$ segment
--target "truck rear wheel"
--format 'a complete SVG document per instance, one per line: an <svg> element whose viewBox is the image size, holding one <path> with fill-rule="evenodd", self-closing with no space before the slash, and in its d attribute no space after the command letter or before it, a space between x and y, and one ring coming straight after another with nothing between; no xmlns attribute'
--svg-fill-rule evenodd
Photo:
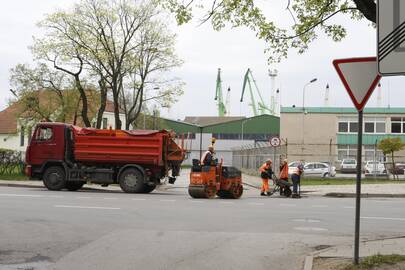
<svg viewBox="0 0 405 270"><path fill-rule="evenodd" d="M66 186L67 190L72 191L76 191L82 188L85 183L86 182L76 181L68 181L67 183L66 181Z"/></svg>
<svg viewBox="0 0 405 270"><path fill-rule="evenodd" d="M144 191L145 187L143 174L138 170L134 168L127 168L120 174L119 179L119 183L122 190L127 193L140 193Z"/></svg>
<svg viewBox="0 0 405 270"><path fill-rule="evenodd" d="M59 166L54 166L47 168L43 176L43 182L44 184L47 189L57 191L62 189L65 188L66 184L66 180L65 173L63 168Z"/></svg>
<svg viewBox="0 0 405 270"><path fill-rule="evenodd" d="M140 193L149 193L153 191L156 187L156 185L146 185L145 183L143 191Z"/></svg>

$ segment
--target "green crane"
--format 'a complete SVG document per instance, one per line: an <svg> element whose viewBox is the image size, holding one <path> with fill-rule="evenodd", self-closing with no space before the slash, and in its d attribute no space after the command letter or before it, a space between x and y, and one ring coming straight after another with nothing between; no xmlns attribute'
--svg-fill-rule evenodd
<svg viewBox="0 0 405 270"><path fill-rule="evenodd" d="M219 68L218 67L218 71L216 83L216 90L215 99L217 102L218 112L218 116L224 116L227 114L226 107L223 101L222 85L221 76L221 69Z"/></svg>
<svg viewBox="0 0 405 270"><path fill-rule="evenodd" d="M271 110L267 107L261 94L259 90L250 68L249 68L245 74L243 84L242 92L240 102L243 102L243 99L246 87L248 86L251 100L251 103L249 104L252 108L252 109L254 116L256 116L260 114L270 113L271 115ZM254 90L252 86L252 83L255 88L255 90L260 100L260 101L256 103L254 92Z"/></svg>

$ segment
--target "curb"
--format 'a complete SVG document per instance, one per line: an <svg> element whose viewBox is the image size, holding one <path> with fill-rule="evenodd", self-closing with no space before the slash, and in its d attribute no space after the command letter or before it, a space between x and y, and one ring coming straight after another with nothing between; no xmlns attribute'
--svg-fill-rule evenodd
<svg viewBox="0 0 405 270"><path fill-rule="evenodd" d="M334 249L339 246L332 246L319 250L314 251L305 257L303 270L312 270L313 266L313 261L316 256L317 258L319 254L329 250ZM391 237L372 239L373 240L359 241L362 243L380 241L394 239L400 239L405 238L405 235L401 236ZM336 257L334 258L338 258L340 257Z"/></svg>
<svg viewBox="0 0 405 270"><path fill-rule="evenodd" d="M405 194L387 194L369 193L362 193L361 196L361 198L373 198L377 197L388 198L405 198ZM342 193L334 192L332 193L327 193L324 195L322 196L326 197L345 198L352 198L356 197L356 194L354 193Z"/></svg>
<svg viewBox="0 0 405 270"><path fill-rule="evenodd" d="M31 185L23 183L19 184L13 183L0 183L0 186L11 187L17 187L34 188L44 188L44 186L42 185Z"/></svg>

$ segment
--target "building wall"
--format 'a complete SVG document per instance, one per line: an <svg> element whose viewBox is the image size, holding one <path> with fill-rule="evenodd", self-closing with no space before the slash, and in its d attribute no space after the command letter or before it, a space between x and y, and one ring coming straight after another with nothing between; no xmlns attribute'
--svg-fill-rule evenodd
<svg viewBox="0 0 405 270"><path fill-rule="evenodd" d="M346 153L354 158L356 157L357 139L357 132L339 132L339 122L357 122L357 112L346 108L309 108L309 111L304 116L301 108L288 109L281 112L281 117L280 136L287 141L287 153L290 161L296 160L309 161L325 161L334 163L339 169L342 153ZM379 161L383 159L383 155L381 151L377 149L376 144L382 139L390 137L400 137L405 143L405 125L404 125L402 134L392 133L391 126L391 117L405 117L405 109L396 108L391 111L387 109L378 109L372 108L364 113L364 124L367 122L385 122L385 132L377 132L375 127L375 132L367 132L364 126L363 145L363 160L370 160L376 157ZM398 157L398 161L405 161L405 149L394 154ZM347 149L347 151L341 149Z"/></svg>
<svg viewBox="0 0 405 270"><path fill-rule="evenodd" d="M286 141L288 146L287 154L289 160L320 161L329 161L329 155L336 155L336 147L331 147L331 145L336 144L337 122L337 114L308 114L303 115L302 113L281 113L280 133L280 137Z"/></svg>

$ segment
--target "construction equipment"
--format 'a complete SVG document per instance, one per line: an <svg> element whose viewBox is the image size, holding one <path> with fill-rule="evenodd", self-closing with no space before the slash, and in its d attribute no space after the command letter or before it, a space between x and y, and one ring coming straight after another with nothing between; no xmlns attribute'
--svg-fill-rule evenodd
<svg viewBox="0 0 405 270"><path fill-rule="evenodd" d="M221 74L221 70L219 67L218 70L216 84L216 89L215 100L217 101L218 115L218 116L222 117L226 115L227 114L226 107L223 101L222 85Z"/></svg>
<svg viewBox="0 0 405 270"><path fill-rule="evenodd" d="M252 111L254 115L255 116L263 114L273 114L271 109L266 105L257 85L252 73L250 69L249 68L245 74L243 84L241 97L240 102L243 102L243 99L246 87L248 87L251 100L250 106L252 107ZM260 101L256 103L255 96L255 94L253 90L253 85L255 90L255 91L258 96Z"/></svg>
<svg viewBox="0 0 405 270"><path fill-rule="evenodd" d="M194 198L206 198L210 199L215 197L217 195L221 198L238 199L243 195L243 189L241 175L241 171L233 167L227 166L223 166L222 162L208 166L201 166L199 160L195 159L193 161L193 166L190 175L190 182L188 190L190 196Z"/></svg>
<svg viewBox="0 0 405 270"><path fill-rule="evenodd" d="M136 131L114 130L101 130L90 128L82 128L62 123L50 123L42 122L37 125L32 138L26 152L26 174L31 178L43 179L44 185L51 190L60 190L66 188L71 191L78 190L88 181L97 184L106 185L118 183L124 192L133 193L148 193L152 191L161 183L161 179L168 177L169 183L173 183L179 174L181 162L185 159L184 140L181 146L175 143L173 134L167 131L140 130Z"/></svg>

